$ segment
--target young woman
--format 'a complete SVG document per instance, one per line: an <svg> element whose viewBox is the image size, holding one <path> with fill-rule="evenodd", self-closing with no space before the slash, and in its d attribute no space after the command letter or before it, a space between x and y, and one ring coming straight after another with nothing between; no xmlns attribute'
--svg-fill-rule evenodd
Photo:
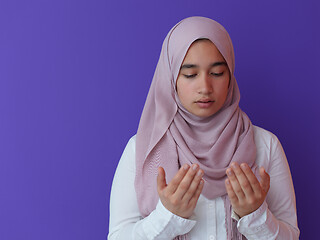
<svg viewBox="0 0 320 240"><path fill-rule="evenodd" d="M160 57L140 121L137 135L130 139L121 158L114 177L111 193L110 206L110 225L108 239L219 239L298 239L299 233L297 222L294 191L290 172L284 152L276 136L269 132L253 125L248 117L239 107L240 94L234 74L234 54L231 40L227 32L219 23L205 17L191 17L181 21L171 29L164 41Z"/></svg>

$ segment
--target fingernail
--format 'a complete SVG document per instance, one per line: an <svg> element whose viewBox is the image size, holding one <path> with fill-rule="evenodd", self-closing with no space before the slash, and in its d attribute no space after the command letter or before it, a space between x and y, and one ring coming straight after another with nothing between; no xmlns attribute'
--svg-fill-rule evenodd
<svg viewBox="0 0 320 240"><path fill-rule="evenodd" d="M187 170L189 167L190 166L186 164L183 166L184 170Z"/></svg>
<svg viewBox="0 0 320 240"><path fill-rule="evenodd" d="M227 172L228 175L231 176L233 175L233 171L230 169L228 169Z"/></svg>
<svg viewBox="0 0 320 240"><path fill-rule="evenodd" d="M203 171L201 170L200 169L197 173L198 176L202 176L203 175Z"/></svg>
<svg viewBox="0 0 320 240"><path fill-rule="evenodd" d="M228 184L229 186L230 183L229 179L226 179L226 184Z"/></svg>
<svg viewBox="0 0 320 240"><path fill-rule="evenodd" d="M195 163L192 167L193 170L196 170L198 167Z"/></svg>
<svg viewBox="0 0 320 240"><path fill-rule="evenodd" d="M241 164L240 167L245 170L245 168L246 170L248 166L245 164Z"/></svg>
<svg viewBox="0 0 320 240"><path fill-rule="evenodd" d="M238 169L238 167L239 167L237 163L232 163L231 167L234 169Z"/></svg>

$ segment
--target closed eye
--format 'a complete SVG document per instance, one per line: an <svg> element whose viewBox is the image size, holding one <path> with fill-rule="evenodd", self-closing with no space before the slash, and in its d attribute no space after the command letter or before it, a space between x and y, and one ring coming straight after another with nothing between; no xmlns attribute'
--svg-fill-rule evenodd
<svg viewBox="0 0 320 240"><path fill-rule="evenodd" d="M219 73L210 73L211 75L216 76L221 76L225 73L223 72Z"/></svg>
<svg viewBox="0 0 320 240"><path fill-rule="evenodd" d="M184 77L189 78L193 78L197 76L197 74L190 74L192 75L183 74Z"/></svg>

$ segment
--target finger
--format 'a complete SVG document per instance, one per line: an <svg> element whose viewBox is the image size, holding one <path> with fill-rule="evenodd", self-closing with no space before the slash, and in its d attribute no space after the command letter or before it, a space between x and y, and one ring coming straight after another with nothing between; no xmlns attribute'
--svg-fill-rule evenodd
<svg viewBox="0 0 320 240"><path fill-rule="evenodd" d="M260 184L263 190L267 193L269 189L270 185L270 177L268 173L267 173L263 167L262 166L259 170L259 171L261 178Z"/></svg>
<svg viewBox="0 0 320 240"><path fill-rule="evenodd" d="M182 166L177 173L170 182L167 187L168 187L168 192L169 194L173 194L177 189L180 183L187 173L190 166L187 164L186 164Z"/></svg>
<svg viewBox="0 0 320 240"><path fill-rule="evenodd" d="M238 200L237 196L234 191L231 184L229 179L228 178L225 180L225 184L227 192L227 193L232 204L234 204L238 202Z"/></svg>
<svg viewBox="0 0 320 240"><path fill-rule="evenodd" d="M193 164L190 168L187 173L182 180L179 185L174 194L177 199L182 199L182 198L189 189L190 186L199 168L200 167L196 164Z"/></svg>
<svg viewBox="0 0 320 240"><path fill-rule="evenodd" d="M166 183L165 172L163 168L161 167L158 168L157 184L158 193L164 189L167 185Z"/></svg>
<svg viewBox="0 0 320 240"><path fill-rule="evenodd" d="M228 168L226 172L227 172L227 175L233 190L235 193L238 199L241 200L245 198L245 195L240 185L236 176L235 175L234 171L230 168Z"/></svg>
<svg viewBox="0 0 320 240"><path fill-rule="evenodd" d="M191 199L190 198L189 205L191 207L195 207L202 191L204 186L204 181L205 180L201 179L195 193Z"/></svg>
<svg viewBox="0 0 320 240"><path fill-rule="evenodd" d="M244 193L246 197L251 197L254 193L250 183L246 175L240 167L238 163L235 162L231 164L231 166L234 172L242 190Z"/></svg>
<svg viewBox="0 0 320 240"><path fill-rule="evenodd" d="M250 167L245 163L242 163L241 166L241 168L245 174L248 180L249 181L252 188L253 192L258 193L261 191L261 187L259 182L257 178Z"/></svg>
<svg viewBox="0 0 320 240"><path fill-rule="evenodd" d="M195 194L202 179L203 174L203 170L199 169L196 174L191 183L189 188L186 193L182 196L182 200L187 202L191 201L190 200Z"/></svg>

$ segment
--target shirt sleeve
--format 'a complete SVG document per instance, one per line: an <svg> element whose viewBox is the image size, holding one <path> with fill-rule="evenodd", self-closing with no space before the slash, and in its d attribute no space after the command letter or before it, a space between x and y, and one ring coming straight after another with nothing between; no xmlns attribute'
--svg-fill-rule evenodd
<svg viewBox="0 0 320 240"><path fill-rule="evenodd" d="M173 214L164 207L160 200L158 203L155 210L148 216L143 219L140 213L138 205L134 186L135 174L135 135L129 141L122 155L115 173L112 185L110 200L110 210L109 229L108 240L121 240L134 239L132 240L157 239L172 239L179 235L182 235L189 232L197 222L195 220L185 219Z"/></svg>
<svg viewBox="0 0 320 240"><path fill-rule="evenodd" d="M277 138L273 135L270 145L270 163L268 167L268 172L270 176L270 188L265 201L256 211L239 219L235 214L231 215L234 219L238 220L237 227L240 233L244 235L248 240L253 239L261 239L294 240L299 239L299 230L297 225L297 221L295 197L293 185L290 171L286 157L281 145Z"/></svg>

